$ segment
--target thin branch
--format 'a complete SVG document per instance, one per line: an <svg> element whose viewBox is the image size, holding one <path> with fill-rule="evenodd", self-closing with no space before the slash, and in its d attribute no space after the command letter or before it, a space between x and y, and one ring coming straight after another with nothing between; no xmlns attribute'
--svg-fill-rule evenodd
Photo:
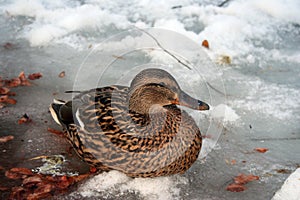
<svg viewBox="0 0 300 200"><path fill-rule="evenodd" d="M224 1L218 5L218 7L222 7L227 3L231 1L232 0L226 0Z"/></svg>
<svg viewBox="0 0 300 200"><path fill-rule="evenodd" d="M135 27L139 30L143 32L153 39L160 48L165 52L176 60L181 64L186 67L190 70L191 70L191 67L184 63L178 58L173 54L163 47L159 42L153 35L146 31L137 27Z"/></svg>

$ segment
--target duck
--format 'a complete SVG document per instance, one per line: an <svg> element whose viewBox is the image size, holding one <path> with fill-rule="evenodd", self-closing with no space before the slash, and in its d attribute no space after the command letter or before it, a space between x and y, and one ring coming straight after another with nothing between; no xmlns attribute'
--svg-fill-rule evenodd
<svg viewBox="0 0 300 200"><path fill-rule="evenodd" d="M54 100L50 107L50 111L53 118L62 128L67 139L73 147L80 158L89 165L101 171L117 170L124 173L130 177L151 177L166 176L176 174L182 174L188 170L197 159L202 146L202 138L200 130L193 118L182 107L186 107L191 109L200 111L209 110L209 105L202 101L194 98L182 90L176 80L170 73L163 69L155 68L149 68L141 71L134 77L129 86L116 85L112 85L78 92L71 101Z"/></svg>

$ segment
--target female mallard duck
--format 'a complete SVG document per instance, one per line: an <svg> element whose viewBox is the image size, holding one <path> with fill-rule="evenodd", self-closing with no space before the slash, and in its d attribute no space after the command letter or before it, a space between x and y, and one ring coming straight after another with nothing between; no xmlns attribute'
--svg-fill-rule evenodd
<svg viewBox="0 0 300 200"><path fill-rule="evenodd" d="M209 110L208 104L193 98L181 90L175 79L166 71L159 69L146 69L137 74L131 83L130 87L116 85L94 89L87 91L81 92L71 101L65 102L56 100L50 107L51 113L56 122L64 128L68 139L75 149L78 155L87 163L101 170L119 170L132 177L153 177L180 173L184 173L196 160L200 151L202 143L202 139L200 131L193 118L184 111L179 109L176 105L184 106L198 110Z"/></svg>

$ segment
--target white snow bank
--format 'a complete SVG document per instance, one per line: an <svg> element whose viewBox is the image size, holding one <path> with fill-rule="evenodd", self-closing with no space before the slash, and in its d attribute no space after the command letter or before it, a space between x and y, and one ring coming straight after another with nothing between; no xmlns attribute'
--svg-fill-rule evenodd
<svg viewBox="0 0 300 200"><path fill-rule="evenodd" d="M98 175L94 177L89 180L83 185L73 194L78 193L84 197L91 197L107 195L111 195L117 197L127 192L132 192L136 193L145 199L150 200L168 200L179 199L180 188L176 186L180 184L187 184L186 178L177 176L162 177L152 178L137 178L133 179L120 172L116 171L110 171Z"/></svg>
<svg viewBox="0 0 300 200"><path fill-rule="evenodd" d="M212 118L221 119L226 123L227 122L234 122L240 118L232 108L224 104L219 104L219 105L213 108L211 112L211 114Z"/></svg>
<svg viewBox="0 0 300 200"><path fill-rule="evenodd" d="M297 170L290 175L284 183L280 190L276 192L276 193L272 199L273 200L299 200L300 198L300 168L297 169Z"/></svg>

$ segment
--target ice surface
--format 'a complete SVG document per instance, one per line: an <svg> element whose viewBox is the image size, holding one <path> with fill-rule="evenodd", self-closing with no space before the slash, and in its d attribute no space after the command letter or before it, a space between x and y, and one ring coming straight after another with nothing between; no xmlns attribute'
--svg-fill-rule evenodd
<svg viewBox="0 0 300 200"><path fill-rule="evenodd" d="M298 13L300 6L299 0L252 0L232 0L221 7L217 6L223 1L192 0L170 1L114 1L90 0L86 1L12 0L0 2L0 31L0 76L5 79L17 76L22 69L27 73L40 72L44 75L42 79L34 81L34 86L14 89L18 104L0 109L0 135L14 135L16 139L6 144L0 144L1 166L8 168L18 166L36 167L42 164L25 162L34 156L61 154L68 147L67 143L46 131L48 126L58 128L50 117L47 109L53 98L68 99L72 96L64 93L65 90L90 88L98 85L121 84L128 85L133 76L142 69L153 66L169 70L176 78L183 89L190 94L210 103L212 110L204 113L188 110L198 123L205 138L204 148L199 159L185 175L148 179L131 179L118 172L114 171L98 175L79 186L78 190L59 198L68 199L77 199L83 197L87 199L161 199L165 197L171 199L271 199L274 193L280 188L288 174L278 172L291 172L299 166L300 160L300 89L300 18ZM247 190L240 193L231 193L224 189L238 173L250 173L260 176L260 180L247 185ZM193 67L190 71L160 49L155 41L134 27L144 28L155 27L168 29L159 33L156 29L146 29L156 37L161 44L180 58L189 61ZM74 155L66 158L71 166L66 167L68 171L76 172L85 167ZM16 121L25 113L32 117L34 124L19 126ZM257 147L264 147L270 150L264 154L252 151ZM208 40L210 48L206 49L200 46L204 39ZM67 75L62 79L57 76L63 70ZM224 55L230 57L230 63L223 62ZM4 48L6 42L13 44L12 48Z"/></svg>

